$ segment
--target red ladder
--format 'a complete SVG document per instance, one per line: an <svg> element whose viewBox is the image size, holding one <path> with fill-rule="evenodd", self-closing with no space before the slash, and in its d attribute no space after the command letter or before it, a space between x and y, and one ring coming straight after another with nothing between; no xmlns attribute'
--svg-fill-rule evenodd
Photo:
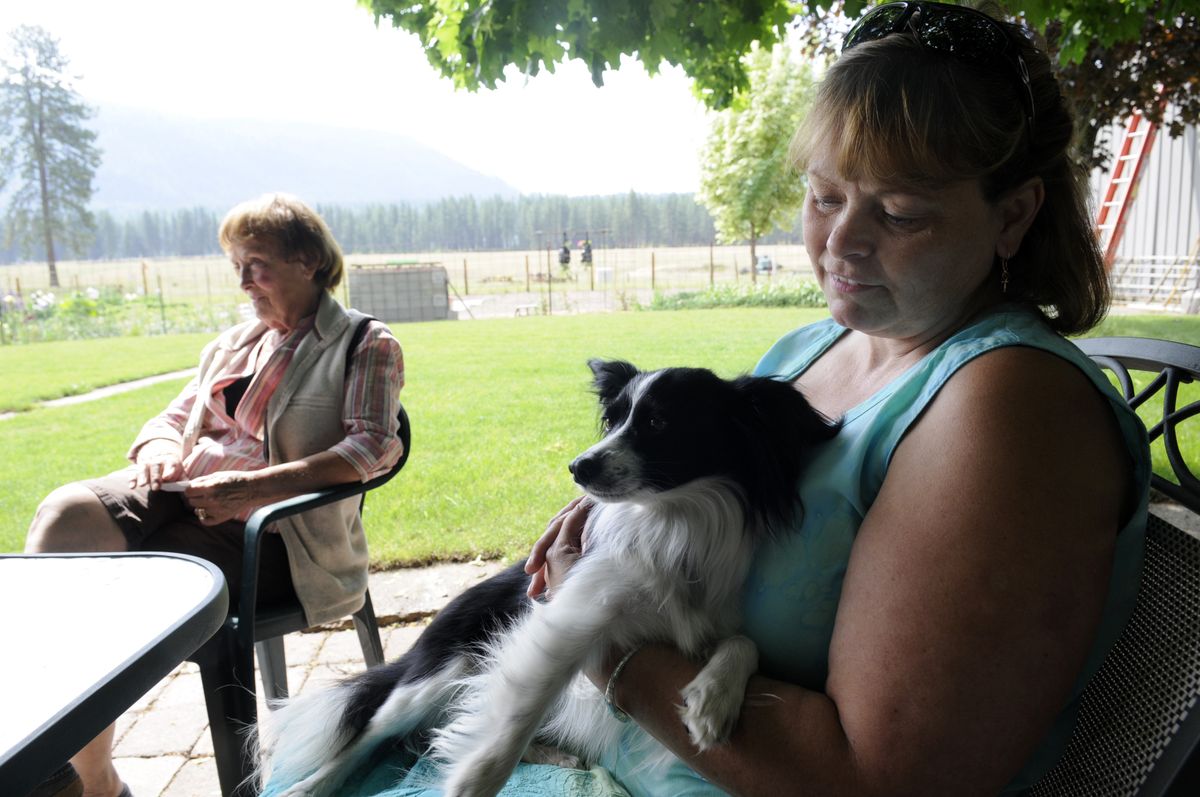
<svg viewBox="0 0 1200 797"><path fill-rule="evenodd" d="M1135 110L1128 121L1119 152L1109 178L1103 200L1099 207L1097 228L1106 266L1111 269L1124 229L1128 211L1144 166L1146 155L1151 149L1159 127L1143 117L1141 112Z"/></svg>

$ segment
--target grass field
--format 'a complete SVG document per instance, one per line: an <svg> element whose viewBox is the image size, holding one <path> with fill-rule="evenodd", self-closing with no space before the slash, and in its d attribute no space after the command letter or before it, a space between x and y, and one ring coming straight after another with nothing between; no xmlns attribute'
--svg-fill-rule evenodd
<svg viewBox="0 0 1200 797"><path fill-rule="evenodd" d="M367 523L373 559L380 565L428 561L432 559L512 556L526 550L552 514L576 492L565 465L595 438L596 405L588 389L588 357L622 357L648 368L672 364L705 364L729 376L749 369L768 344L794 325L823 316L824 311L760 309L542 317L396 326L405 351L407 383L402 397L413 422L413 454L406 471L367 500ZM0 458L0 550L18 550L31 515L41 497L58 484L119 468L128 444L143 421L162 407L183 383L166 383L87 404L31 411L0 423L0 439L8 456ZM103 358L106 341L92 341L96 358Z"/></svg>
<svg viewBox="0 0 1200 797"><path fill-rule="evenodd" d="M753 309L626 313L400 325L395 329L405 349L408 383L402 397L413 421L413 456L405 472L368 498L366 512L373 562L382 567L441 559L518 556L526 551L555 510L576 493L565 465L595 438L596 413L584 360L590 357L621 357L648 368L674 364L704 364L727 376L748 370L771 342L793 326L825 316L825 310ZM0 551L18 550L33 511L41 497L58 484L122 467L124 452L140 425L169 401L183 382L169 382L86 404L25 412L0 424ZM130 378L192 365L206 335L90 341L0 348L0 369L30 395L59 395L76 391L86 371L98 383L110 372ZM1200 345L1200 318L1115 316L1094 334L1171 338ZM1199 432L1183 440L1184 453L1197 462ZM1184 398L1200 399L1200 386L1189 385ZM1159 469L1166 458L1155 452ZM16 396L15 384L2 386Z"/></svg>
<svg viewBox="0 0 1200 797"><path fill-rule="evenodd" d="M37 402L86 392L95 388L196 366L201 348L214 337L210 332L193 334L149 337L109 338L98 340L61 341L0 347L0 373L19 377L0 380L0 412L28 409Z"/></svg>

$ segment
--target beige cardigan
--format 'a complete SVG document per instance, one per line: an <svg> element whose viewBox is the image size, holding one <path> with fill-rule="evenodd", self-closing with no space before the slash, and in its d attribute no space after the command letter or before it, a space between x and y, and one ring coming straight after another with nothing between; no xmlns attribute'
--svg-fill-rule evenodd
<svg viewBox="0 0 1200 797"><path fill-rule="evenodd" d="M293 461L327 449L346 437L341 418L348 343L362 313L344 310L328 292L323 292L313 331L302 339L282 380L268 404L266 423L269 464ZM275 526L286 544L293 582L308 623L317 624L344 617L362 606L367 586L368 549L358 512L359 497L353 497L279 521ZM250 321L229 329L202 351L198 377L201 395L207 395L209 384L238 349L253 345L268 328L261 321ZM185 459L202 430L204 401L196 401L185 427L182 442Z"/></svg>

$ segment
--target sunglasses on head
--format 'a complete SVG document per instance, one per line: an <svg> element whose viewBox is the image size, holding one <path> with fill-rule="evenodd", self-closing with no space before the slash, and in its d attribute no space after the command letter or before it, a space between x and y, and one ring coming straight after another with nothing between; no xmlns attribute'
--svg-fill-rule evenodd
<svg viewBox="0 0 1200 797"><path fill-rule="evenodd" d="M1035 111L1033 95L1027 67L1008 33L992 18L971 8L935 2L890 2L872 9L855 24L843 39L842 49L843 53L864 42L877 40L898 32L911 31L923 47L972 63L988 64L1002 59L1015 68L1024 89L1023 98L1026 105L1026 118L1032 133Z"/></svg>

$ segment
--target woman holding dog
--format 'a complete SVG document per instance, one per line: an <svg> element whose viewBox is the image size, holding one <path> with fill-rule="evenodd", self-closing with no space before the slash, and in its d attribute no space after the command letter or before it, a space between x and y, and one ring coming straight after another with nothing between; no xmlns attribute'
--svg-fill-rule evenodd
<svg viewBox="0 0 1200 797"><path fill-rule="evenodd" d="M331 293L343 278L343 255L323 219L296 198L276 193L237 206L225 217L218 235L257 317L224 333L202 351L198 373L162 413L146 423L127 454L133 464L111 475L58 487L39 507L27 536L27 552L158 550L192 554L217 564L225 574L235 606L240 583L244 523L257 507L324 487L372 478L387 471L403 453L397 434L399 397L404 377L401 348L385 324L342 309ZM282 521L263 539L258 593L261 604L297 596L311 624L339 618L361 606L367 583L367 549L355 498ZM68 768L36 793L109 797L129 794L112 765L112 726L71 760L79 778Z"/></svg>
<svg viewBox="0 0 1200 797"><path fill-rule="evenodd" d="M1107 312L1108 284L1086 206L1086 181L1068 158L1073 125L1046 56L1021 30L969 9L932 3L893 3L870 10L851 31L794 143L797 166L808 178L803 227L810 260L827 298L832 319L787 334L761 359L756 372L790 381L821 411L845 424L813 457L799 486L806 517L794 535L760 552L745 593L746 632L760 647L760 670L748 686L740 723L727 743L699 753L690 744L677 712L680 691L700 667L664 646L619 652L593 680L636 724L626 736L649 733L677 753L681 763L664 778L638 771L632 754L601 762L632 794L991 794L1020 792L1051 767L1070 734L1075 702L1133 608L1140 570L1149 475L1144 429L1103 377L1062 335L1084 332ZM583 509L571 506L555 519L530 559L537 590L556 581L579 553Z"/></svg>
<svg viewBox="0 0 1200 797"><path fill-rule="evenodd" d="M813 451L798 487L805 513L796 530L759 550L744 592L745 632L759 648L759 671L748 684L739 722L727 742L695 750L679 717L680 693L702 666L665 645L619 650L591 678L617 716L629 716L621 747L574 781L522 764L504 794L570 794L697 795L996 795L1022 792L1051 767L1071 732L1075 701L1127 620L1138 587L1150 471L1145 429L1096 368L1064 336L1092 328L1108 310L1107 279L1086 207L1086 182L1068 157L1073 124L1046 56L1021 29L960 6L907 1L872 8L850 31L794 144L796 166L808 179L803 225L810 260L828 300L831 318L787 334L764 355L755 372L792 383L827 417L842 419L839 434ZM554 518L528 560L533 596L557 585L587 546L581 535L589 505L576 501ZM431 767L391 756L364 772L347 794L425 797ZM645 767L639 743L648 733L679 757L666 772Z"/></svg>

